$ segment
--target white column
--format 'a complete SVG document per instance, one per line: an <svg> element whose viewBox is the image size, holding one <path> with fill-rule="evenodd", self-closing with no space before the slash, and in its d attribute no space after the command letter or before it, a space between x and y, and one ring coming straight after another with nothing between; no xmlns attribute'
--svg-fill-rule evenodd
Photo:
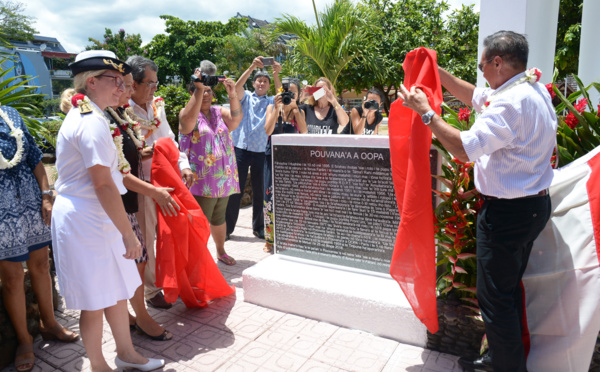
<svg viewBox="0 0 600 372"><path fill-rule="evenodd" d="M528 68L536 67L542 70L541 82L545 84L551 82L554 68L554 60L559 4L559 0L481 0L480 9L479 37L478 48L478 63L483 49L483 40L489 35L502 30L512 31L526 35L529 46ZM478 70L477 86L483 87L486 83L482 73ZM587 2L594 2L594 0L587 0Z"/></svg>
<svg viewBox="0 0 600 372"><path fill-rule="evenodd" d="M600 34L600 22L596 19L600 11L600 1L594 0L584 0L583 5L583 10L579 59L578 72L578 76L586 86L593 82L600 82L600 70L598 67L598 62L600 59L600 50L597 45L598 37ZM594 106L599 103L600 94L593 87L590 91L590 98Z"/></svg>

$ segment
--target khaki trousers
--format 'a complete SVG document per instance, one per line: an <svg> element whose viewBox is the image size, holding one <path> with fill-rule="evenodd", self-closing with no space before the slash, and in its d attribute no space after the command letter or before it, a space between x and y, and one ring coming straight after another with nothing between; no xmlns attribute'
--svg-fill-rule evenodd
<svg viewBox="0 0 600 372"><path fill-rule="evenodd" d="M148 260L145 268L144 277L144 294L146 301L157 295L162 289L155 286L156 280L155 268L156 262L155 258L157 223L157 206L151 197L138 194L138 211L136 214L146 245L148 256Z"/></svg>

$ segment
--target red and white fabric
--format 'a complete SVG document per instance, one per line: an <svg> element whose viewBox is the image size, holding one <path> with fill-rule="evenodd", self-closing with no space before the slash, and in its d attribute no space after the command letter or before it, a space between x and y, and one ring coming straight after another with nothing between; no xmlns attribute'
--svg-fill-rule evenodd
<svg viewBox="0 0 600 372"><path fill-rule="evenodd" d="M530 349L527 362L528 370L532 372L588 372L600 326L600 262L598 253L600 234L600 147L585 156L562 168L555 170L550 192L552 203L552 216L546 227L535 242L523 280L526 308L526 329L529 334Z"/></svg>

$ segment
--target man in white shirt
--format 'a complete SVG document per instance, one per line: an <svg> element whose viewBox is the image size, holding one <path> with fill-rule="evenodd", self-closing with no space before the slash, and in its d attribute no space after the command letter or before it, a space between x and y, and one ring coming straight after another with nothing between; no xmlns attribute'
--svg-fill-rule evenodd
<svg viewBox="0 0 600 372"><path fill-rule="evenodd" d="M469 130L461 132L448 124L432 110L424 93L413 86L409 91L403 85L400 90L403 104L418 113L447 150L463 162L475 161L475 184L484 199L484 203L478 214L477 227L477 296L486 328L489 352L475 361L460 359L459 363L467 370L526 372L526 359L522 338L523 302L520 282L527 264L533 243L549 219L551 207L547 190L553 178L551 159L556 139L557 120L550 96L533 70L525 71L528 57L528 44L525 36L509 31L501 31L486 37L479 67L491 88L477 88L438 67L441 84L459 99L481 113Z"/></svg>
<svg viewBox="0 0 600 372"><path fill-rule="evenodd" d="M154 142L163 137L169 137L178 145L167 120L163 101L154 97L158 84L157 75L158 67L152 60L139 56L133 56L127 59L127 63L132 66L133 86L135 90L129 102L136 116L141 119L142 133L148 146L142 153L142 170L140 178L150 183L153 146ZM154 307L163 308L170 308L171 304L166 302L160 288L155 287L156 278L155 273L155 245L157 221L157 215L156 204L152 198L138 194L139 200L139 209L137 216L147 249L149 258L146 265L144 282L145 286L145 297L148 304ZM187 157L184 152L180 152L178 163L184 181L189 188L194 180Z"/></svg>

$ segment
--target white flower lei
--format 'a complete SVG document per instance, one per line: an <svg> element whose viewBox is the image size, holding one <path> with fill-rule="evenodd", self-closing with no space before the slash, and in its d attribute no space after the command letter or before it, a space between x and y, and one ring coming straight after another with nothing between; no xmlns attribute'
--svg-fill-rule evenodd
<svg viewBox="0 0 600 372"><path fill-rule="evenodd" d="M531 68L525 72L524 76L505 87L499 90L494 91L488 98L483 107L482 110L483 111L495 100L504 93L516 86L521 84L527 82L533 85L540 80L542 72L537 68Z"/></svg>
<svg viewBox="0 0 600 372"><path fill-rule="evenodd" d="M137 121L140 125L141 129L144 129L148 131L147 136L148 136L159 127L161 123L159 117L158 119L157 107L154 102L152 106L154 113L154 117L152 121L146 120L140 117L135 114L133 108L130 106L125 109L125 113L130 119L133 118L132 122L133 121Z"/></svg>
<svg viewBox="0 0 600 372"><path fill-rule="evenodd" d="M4 158L3 154L0 151L0 169L9 169L15 166L21 161L24 150L23 131L19 128L15 128L14 123L4 111L0 109L0 116L11 130L10 135L11 137L15 138L16 142L17 149L15 154L12 160L8 161Z"/></svg>
<svg viewBox="0 0 600 372"><path fill-rule="evenodd" d="M123 152L123 147L122 143L123 137L117 125L113 123L109 122L105 115L97 109L95 105L90 104L90 101L88 97L84 95L82 100L77 100L77 105L73 105L76 107L78 106L83 102L88 103L92 108L103 120L107 124L114 143L117 149L118 161L118 167L120 172L124 175L128 174L131 170L130 164L126 159Z"/></svg>
<svg viewBox="0 0 600 372"><path fill-rule="evenodd" d="M124 127L126 131L130 137L133 141L138 151L142 151L145 145L144 137L141 133L141 128L139 123L133 121L125 114L127 121L123 120L120 116L112 107L108 107L107 110L115 120L117 120L122 128ZM132 130L132 126L134 128L135 135Z"/></svg>

